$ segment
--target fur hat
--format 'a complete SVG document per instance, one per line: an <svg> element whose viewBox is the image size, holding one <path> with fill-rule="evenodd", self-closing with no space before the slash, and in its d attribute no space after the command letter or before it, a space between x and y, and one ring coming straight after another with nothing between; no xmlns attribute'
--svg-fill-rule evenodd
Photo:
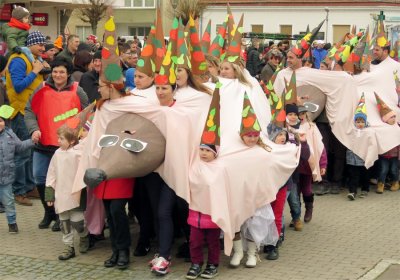
<svg viewBox="0 0 400 280"><path fill-rule="evenodd" d="M19 6L15 6L15 7L12 12L12 17L20 21L22 21L23 18L30 15L29 9L28 11L25 7Z"/></svg>

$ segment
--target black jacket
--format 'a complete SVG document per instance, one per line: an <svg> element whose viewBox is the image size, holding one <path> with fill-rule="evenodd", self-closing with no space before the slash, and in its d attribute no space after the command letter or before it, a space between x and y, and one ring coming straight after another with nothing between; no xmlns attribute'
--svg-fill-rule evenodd
<svg viewBox="0 0 400 280"><path fill-rule="evenodd" d="M259 57L259 53L256 48L252 47L251 46L248 50L247 60L246 64L246 68L253 77L259 74L259 65L261 62Z"/></svg>

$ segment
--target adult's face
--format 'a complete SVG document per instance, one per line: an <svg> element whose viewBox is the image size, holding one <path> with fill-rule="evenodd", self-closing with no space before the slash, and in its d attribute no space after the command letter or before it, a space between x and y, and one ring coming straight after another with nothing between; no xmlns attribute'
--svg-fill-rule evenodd
<svg viewBox="0 0 400 280"><path fill-rule="evenodd" d="M169 106L173 103L174 99L173 97L174 93L171 85L156 85L156 91L157 97L161 106Z"/></svg>
<svg viewBox="0 0 400 280"><path fill-rule="evenodd" d="M207 61L208 71L209 71L211 75L216 76L220 75L219 74L219 70L218 68L214 66L215 65Z"/></svg>
<svg viewBox="0 0 400 280"><path fill-rule="evenodd" d="M53 48L49 49L47 52L46 50L47 57L48 57L50 61L54 60L55 55L58 53L58 49L56 48Z"/></svg>
<svg viewBox="0 0 400 280"><path fill-rule="evenodd" d="M293 70L294 70L298 69L302 67L302 64L301 59L298 58L293 52L289 51L287 54L287 63L288 67L289 67Z"/></svg>
<svg viewBox="0 0 400 280"><path fill-rule="evenodd" d="M67 71L66 67L62 66L57 66L52 69L52 73L51 74L56 88L60 88L64 87L67 83L68 77L69 76Z"/></svg>
<svg viewBox="0 0 400 280"><path fill-rule="evenodd" d="M148 88L152 85L154 81L154 77L151 77L137 70L136 69L134 76L134 81L137 89L144 89Z"/></svg>
<svg viewBox="0 0 400 280"><path fill-rule="evenodd" d="M181 67L178 67L176 71L176 83L178 87L185 87L187 86L187 82L189 77L189 75L186 69Z"/></svg>
<svg viewBox="0 0 400 280"><path fill-rule="evenodd" d="M138 44L135 42L134 42L130 45L130 49L132 52L136 52L138 48Z"/></svg>
<svg viewBox="0 0 400 280"><path fill-rule="evenodd" d="M279 65L281 58L277 56L272 55L270 59L269 60L270 64L274 65L276 67Z"/></svg>
<svg viewBox="0 0 400 280"><path fill-rule="evenodd" d="M102 63L101 64L101 59L95 58L97 59L93 59L93 69L98 73L100 72Z"/></svg>
<svg viewBox="0 0 400 280"><path fill-rule="evenodd" d="M231 79L235 79L236 77L233 66L232 65L230 62L224 61L220 66L220 76L224 78Z"/></svg>
<svg viewBox="0 0 400 280"><path fill-rule="evenodd" d="M76 52L80 43L80 39L77 37L75 37L69 41L67 42L69 42L68 47L71 52L74 53Z"/></svg>
<svg viewBox="0 0 400 280"><path fill-rule="evenodd" d="M388 55L388 53L385 49L384 51L383 48L379 46L375 46L373 50L373 59L376 60L382 61L386 59Z"/></svg>
<svg viewBox="0 0 400 280"><path fill-rule="evenodd" d="M37 45L33 45L29 47L29 48L34 56L39 56L43 53L45 52L45 48L44 44L35 44Z"/></svg>
<svg viewBox="0 0 400 280"><path fill-rule="evenodd" d="M137 64L138 58L138 57L137 53L132 52L129 50L123 54L122 58L125 64L126 64L130 67L135 68Z"/></svg>

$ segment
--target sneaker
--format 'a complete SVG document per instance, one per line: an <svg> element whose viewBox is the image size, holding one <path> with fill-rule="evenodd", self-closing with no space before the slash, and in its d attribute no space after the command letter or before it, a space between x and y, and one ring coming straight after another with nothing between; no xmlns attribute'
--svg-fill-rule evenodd
<svg viewBox="0 0 400 280"><path fill-rule="evenodd" d="M34 204L24 195L15 195L15 202L20 205L27 206L31 206Z"/></svg>
<svg viewBox="0 0 400 280"><path fill-rule="evenodd" d="M7 225L9 226L9 233L11 234L15 234L19 232L18 227L16 223L12 224Z"/></svg>
<svg viewBox="0 0 400 280"><path fill-rule="evenodd" d="M330 191L327 185L323 184L319 184L315 186L315 191L314 193L319 196L322 195L329 194Z"/></svg>
<svg viewBox="0 0 400 280"><path fill-rule="evenodd" d="M192 264L187 273L186 276L187 279L196 279L199 275L200 277L202 266L198 264Z"/></svg>
<svg viewBox="0 0 400 280"><path fill-rule="evenodd" d="M204 270L200 275L202 278L211 279L217 276L218 274L218 266L217 266L213 264L207 264L206 268Z"/></svg>
<svg viewBox="0 0 400 280"><path fill-rule="evenodd" d="M355 193L348 193L347 198L350 200L355 200Z"/></svg>
<svg viewBox="0 0 400 280"><path fill-rule="evenodd" d="M330 194L340 194L340 187L336 184L332 184L330 188Z"/></svg>
<svg viewBox="0 0 400 280"><path fill-rule="evenodd" d="M156 260L155 258L154 263L151 269L151 271L157 275L165 275L170 272L170 268L171 262L160 256Z"/></svg>
<svg viewBox="0 0 400 280"><path fill-rule="evenodd" d="M360 196L359 194L359 198L366 198L364 197L368 196L368 192L366 191L361 191Z"/></svg>

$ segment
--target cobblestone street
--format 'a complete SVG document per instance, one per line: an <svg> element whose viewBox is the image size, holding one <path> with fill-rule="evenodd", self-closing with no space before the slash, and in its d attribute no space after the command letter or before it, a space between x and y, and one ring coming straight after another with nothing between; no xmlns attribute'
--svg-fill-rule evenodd
<svg viewBox="0 0 400 280"><path fill-rule="evenodd" d="M373 186L368 198L347 201L345 190L339 195L327 195L316 198L313 221L309 224L305 225L302 232L296 232L287 227L285 241L280 250L280 258L276 261L268 261L260 254L261 261L254 270L243 267L236 269L228 268L229 258L223 255L217 279L287 280L308 279L345 280L366 279L400 279L398 265L393 267L387 275L390 278L378 277L391 264L399 264L400 258L400 246L398 240L400 233L400 192L392 193L387 191L382 195L375 194ZM0 242L0 280L19 279L129 279L155 279L148 269L147 262L151 259L154 252L143 258L132 257L129 269L122 271L103 267L103 261L111 255L109 240L101 241L85 255L79 255L68 261L58 261L57 257L62 250L61 233L53 233L50 229L38 230L37 225L42 216L42 207L39 200L34 200L34 207L17 206L17 217L20 233L15 235L8 234L6 220L3 213L0 222L1 237ZM171 272L164 279L183 279L190 265L174 257ZM133 229L133 244L136 244L138 226L134 224ZM285 208L286 224L289 223L288 207Z"/></svg>

